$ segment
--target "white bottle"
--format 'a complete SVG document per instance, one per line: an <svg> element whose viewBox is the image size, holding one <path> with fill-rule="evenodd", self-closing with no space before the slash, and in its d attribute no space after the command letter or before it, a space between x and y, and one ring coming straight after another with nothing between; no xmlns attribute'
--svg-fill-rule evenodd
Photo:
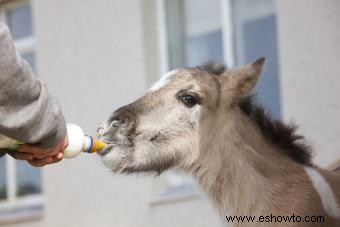
<svg viewBox="0 0 340 227"><path fill-rule="evenodd" d="M68 146L64 151L64 157L69 159L75 157L81 153L81 152L92 153L102 149L107 145L105 143L97 140L94 140L91 136L85 135L82 129L78 126L74 124L68 122L67 127L67 132L69 141L69 145Z"/></svg>
<svg viewBox="0 0 340 227"><path fill-rule="evenodd" d="M68 140L69 144L64 151L64 157L69 159L78 156L81 152L92 153L101 150L108 145L103 142L94 139L90 136L86 135L80 127L76 125L71 123L67 123L67 128ZM4 148L8 150L16 150L20 144L24 144L22 142L12 139L0 134L0 148Z"/></svg>

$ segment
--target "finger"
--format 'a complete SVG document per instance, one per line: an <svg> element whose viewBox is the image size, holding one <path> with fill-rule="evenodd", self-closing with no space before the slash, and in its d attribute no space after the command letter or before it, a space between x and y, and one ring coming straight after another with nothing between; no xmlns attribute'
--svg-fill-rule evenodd
<svg viewBox="0 0 340 227"><path fill-rule="evenodd" d="M63 152L66 148L68 145L68 140L66 140L62 142L58 144L56 144L58 145L50 149L45 151L45 153L34 155L36 158L41 159L48 157L55 156L59 154L59 153L63 153Z"/></svg>
<svg viewBox="0 0 340 227"><path fill-rule="evenodd" d="M59 162L63 159L64 156L63 153L58 153L58 154L52 157L48 157L43 159L37 159L29 160L28 162L32 165L36 167L42 167L49 164L53 164Z"/></svg>
<svg viewBox="0 0 340 227"><path fill-rule="evenodd" d="M20 145L17 150L24 153L29 153L33 154L36 158L41 159L51 156L57 155L60 152L64 151L68 145L68 141L67 136L66 138L55 146L51 148L45 149L39 147L35 145L29 144Z"/></svg>
<svg viewBox="0 0 340 227"><path fill-rule="evenodd" d="M59 155L54 156L52 161L47 164L52 164L60 162L63 158L63 154L61 153L57 154Z"/></svg>
<svg viewBox="0 0 340 227"><path fill-rule="evenodd" d="M30 164L36 167L42 167L52 162L53 162L54 159L52 157L48 157L43 159L38 159L34 158L34 159L28 161Z"/></svg>
<svg viewBox="0 0 340 227"><path fill-rule="evenodd" d="M59 153L55 156L53 157L58 160L59 160L63 159L64 155L61 151L60 153Z"/></svg>
<svg viewBox="0 0 340 227"><path fill-rule="evenodd" d="M64 144L62 145L64 145L62 149L64 151L67 147L69 144L68 135L66 135L64 139Z"/></svg>
<svg viewBox="0 0 340 227"><path fill-rule="evenodd" d="M37 154L33 154L34 157L39 159L43 159L49 157L55 156L56 155L60 152L59 149L48 149L50 150L45 150L44 153Z"/></svg>
<svg viewBox="0 0 340 227"><path fill-rule="evenodd" d="M51 158L53 158L53 159L49 164L58 162L62 160L64 156L65 155L61 152L59 153Z"/></svg>
<svg viewBox="0 0 340 227"><path fill-rule="evenodd" d="M37 155L43 153L47 152L46 151L46 149L42 149L42 148L35 146L37 145L28 144L25 144L21 145L16 149L21 152L34 154Z"/></svg>
<svg viewBox="0 0 340 227"><path fill-rule="evenodd" d="M47 158L52 156L49 154L35 155L33 153L34 158L39 159L41 160Z"/></svg>
<svg viewBox="0 0 340 227"><path fill-rule="evenodd" d="M15 151L12 151L7 153L12 156L14 158L20 160L33 160L34 158L32 154L23 153Z"/></svg>
<svg viewBox="0 0 340 227"><path fill-rule="evenodd" d="M58 152L59 151L55 149L57 148L52 148L44 149L39 147L35 145L26 144L24 145L20 145L17 150L20 152L25 153L29 153L34 155L34 157L41 159L51 156L56 155Z"/></svg>

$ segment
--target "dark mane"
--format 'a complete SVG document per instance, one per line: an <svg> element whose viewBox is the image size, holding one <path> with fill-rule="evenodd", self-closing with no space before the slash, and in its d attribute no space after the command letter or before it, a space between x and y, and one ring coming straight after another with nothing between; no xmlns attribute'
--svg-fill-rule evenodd
<svg viewBox="0 0 340 227"><path fill-rule="evenodd" d="M278 120L274 120L270 114L260 105L254 102L254 96L250 96L241 99L238 104L243 113L256 123L265 138L266 138L275 145L279 147L281 152L288 156L297 162L308 166L312 166L312 159L311 150L309 146L305 143L303 136L296 134L297 127L295 124L291 123L287 125L282 122ZM205 71L215 76L219 76L224 73L227 69L224 64L218 64L211 61L203 64L195 68L197 69Z"/></svg>
<svg viewBox="0 0 340 227"><path fill-rule="evenodd" d="M216 63L211 61L208 61L201 65L196 67L196 69L201 70L202 70L211 74L216 75L218 76L222 74L226 71L227 67L223 64Z"/></svg>
<svg viewBox="0 0 340 227"><path fill-rule="evenodd" d="M253 96L249 96L241 99L238 105L242 112L256 123L263 135L273 143L281 148L280 151L299 163L309 166L313 166L311 159L312 159L311 150L309 146L305 142L303 136L296 134L297 125L290 123L289 126L278 120L274 120L268 112L260 105L255 103Z"/></svg>

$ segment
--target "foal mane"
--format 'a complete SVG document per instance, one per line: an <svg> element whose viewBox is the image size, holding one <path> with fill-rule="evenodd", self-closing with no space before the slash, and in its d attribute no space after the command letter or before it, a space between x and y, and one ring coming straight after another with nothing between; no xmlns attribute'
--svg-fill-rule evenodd
<svg viewBox="0 0 340 227"><path fill-rule="evenodd" d="M238 106L242 112L244 114L254 122L260 130L263 136L267 139L273 144L279 147L278 151L288 156L293 160L301 164L308 166L313 166L312 161L312 155L311 148L307 145L303 136L296 133L298 127L293 123L286 124L279 120L275 120L271 115L264 107L259 104L255 102L253 95L239 99ZM218 64L211 62L199 66L195 68L209 73L214 76L219 76L226 71L226 67L222 64Z"/></svg>

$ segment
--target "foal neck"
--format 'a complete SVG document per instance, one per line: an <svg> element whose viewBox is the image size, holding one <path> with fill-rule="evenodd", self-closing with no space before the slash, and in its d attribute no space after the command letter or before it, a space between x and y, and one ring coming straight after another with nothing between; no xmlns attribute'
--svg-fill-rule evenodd
<svg viewBox="0 0 340 227"><path fill-rule="evenodd" d="M222 119L223 122L216 122L216 127L211 127L212 131L202 130L208 132L201 136L205 139L200 146L200 157L193 169L193 174L198 180L203 188L210 196L222 216L229 215L252 215L256 212L261 212L260 208L270 208L273 198L277 196L278 188L286 184L286 180L287 176L299 173L303 171L302 165L295 162L277 150L279 148L269 142L261 133L254 123L244 116L239 114L230 116L229 115L228 120Z"/></svg>

